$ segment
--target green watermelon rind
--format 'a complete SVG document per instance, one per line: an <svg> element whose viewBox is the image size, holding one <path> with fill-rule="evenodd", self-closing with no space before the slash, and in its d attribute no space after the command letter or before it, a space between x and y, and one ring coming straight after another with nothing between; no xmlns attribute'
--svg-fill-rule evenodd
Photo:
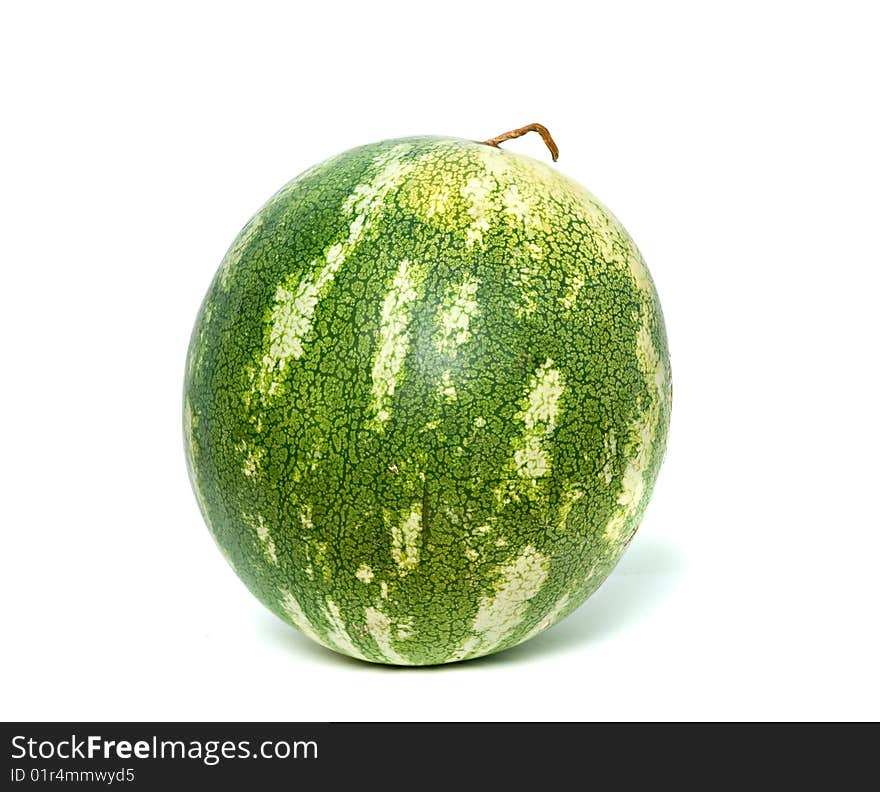
<svg viewBox="0 0 880 792"><path fill-rule="evenodd" d="M650 497L665 450L672 401L666 332L655 287L636 246L615 217L586 190L543 163L497 148L458 139L425 137L385 141L351 150L302 173L273 196L233 241L202 303L190 341L184 388L184 433L188 469L200 509L219 547L248 588L278 616L330 649L364 660L401 665L427 665L473 658L508 648L540 633L576 609L608 576L633 536Z"/></svg>

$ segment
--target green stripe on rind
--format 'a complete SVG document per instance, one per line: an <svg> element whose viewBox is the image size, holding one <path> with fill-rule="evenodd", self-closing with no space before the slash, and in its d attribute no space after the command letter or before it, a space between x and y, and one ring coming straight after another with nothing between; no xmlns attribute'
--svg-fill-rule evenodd
<svg viewBox="0 0 880 792"><path fill-rule="evenodd" d="M185 446L193 485L213 535L249 588L282 618L336 651L378 662L423 665L499 651L534 635L569 613L598 587L616 563L643 515L666 447L671 390L665 331L656 292L638 250L613 216L587 192L546 165L506 151L455 139L417 138L363 146L307 171L275 195L235 241L203 303L194 329L186 369ZM541 559L542 583L517 587L509 583L529 558Z"/></svg>

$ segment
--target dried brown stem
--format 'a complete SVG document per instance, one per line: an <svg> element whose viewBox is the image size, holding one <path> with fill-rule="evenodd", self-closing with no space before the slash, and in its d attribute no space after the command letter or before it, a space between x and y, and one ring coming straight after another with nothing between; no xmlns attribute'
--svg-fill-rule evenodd
<svg viewBox="0 0 880 792"><path fill-rule="evenodd" d="M538 123L532 123L522 127L506 132L483 142L487 145L498 147L502 142L520 137L530 132L537 132L542 138L549 150L553 161L557 161L559 152L556 144L546 127Z"/></svg>

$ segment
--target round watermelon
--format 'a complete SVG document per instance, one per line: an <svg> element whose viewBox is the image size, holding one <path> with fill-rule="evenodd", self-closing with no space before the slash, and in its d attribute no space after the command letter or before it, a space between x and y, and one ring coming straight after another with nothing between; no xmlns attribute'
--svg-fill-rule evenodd
<svg viewBox="0 0 880 792"><path fill-rule="evenodd" d="M321 645L361 660L398 665L439 664L487 655L530 639L571 613L602 583L624 552L642 518L664 454L670 413L671 384L666 335L657 293L638 249L617 220L590 193L549 166L490 144L450 138L420 137L386 141L350 150L311 168L283 187L244 227L225 256L199 311L189 347L184 390L185 447L191 480L203 517L228 561L250 590L273 612Z"/></svg>

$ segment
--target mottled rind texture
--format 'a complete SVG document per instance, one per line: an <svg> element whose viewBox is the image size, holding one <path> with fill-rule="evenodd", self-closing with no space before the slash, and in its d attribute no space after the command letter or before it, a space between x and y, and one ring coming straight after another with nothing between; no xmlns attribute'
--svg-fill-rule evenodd
<svg viewBox="0 0 880 792"><path fill-rule="evenodd" d="M427 137L387 141L351 150L305 172L281 189L242 230L223 261L199 312L189 349L184 394L184 433L189 470L200 508L220 548L248 588L277 615L328 648L380 664L442 664L497 652L536 635L573 611L600 585L618 561L642 518L664 454L670 411L670 371L663 319L654 286L637 248L617 220L585 190L541 162L475 142Z"/></svg>

